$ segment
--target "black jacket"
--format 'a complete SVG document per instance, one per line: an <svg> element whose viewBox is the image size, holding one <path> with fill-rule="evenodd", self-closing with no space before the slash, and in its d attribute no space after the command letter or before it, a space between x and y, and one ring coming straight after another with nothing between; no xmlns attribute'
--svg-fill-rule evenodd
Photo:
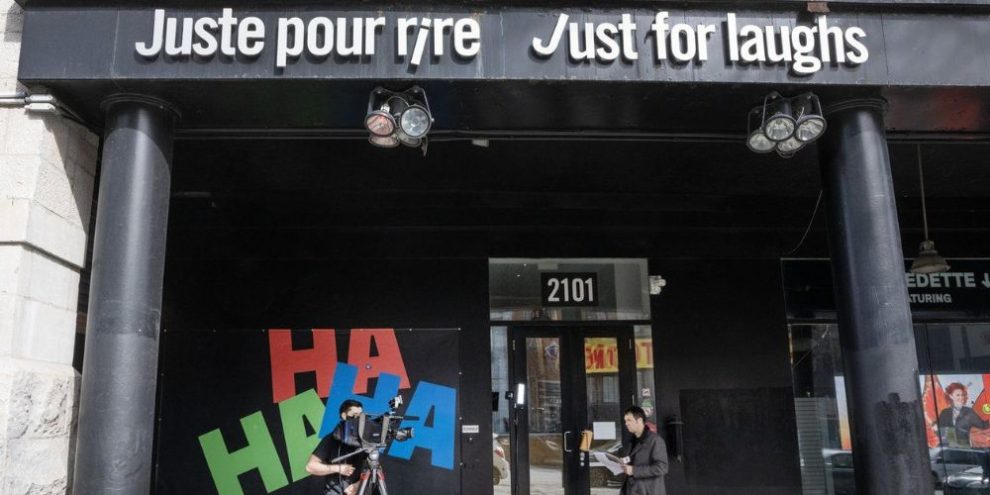
<svg viewBox="0 0 990 495"><path fill-rule="evenodd" d="M947 439L947 432L954 427L956 444L951 446L961 446L966 447L970 446L970 428L976 428L985 429L990 427L990 422L983 420L972 408L963 406L960 410L960 412L954 423L952 419L952 407L944 409L940 412L938 419L939 432L943 439Z"/></svg>
<svg viewBox="0 0 990 495"><path fill-rule="evenodd" d="M359 449L343 442L345 422L341 421L332 433L323 438L313 452L323 463L330 463L334 459L353 452ZM350 457L345 460L333 463L349 464L355 467L355 471L350 477L339 474L326 475L323 495L341 495L346 487L359 481L360 474L366 455L362 453Z"/></svg>
<svg viewBox="0 0 990 495"><path fill-rule="evenodd" d="M666 445L662 437L647 428L639 439L634 439L629 451L630 463L633 467L633 475L626 478L622 486L621 495L665 495L665 476L668 471L668 458Z"/></svg>

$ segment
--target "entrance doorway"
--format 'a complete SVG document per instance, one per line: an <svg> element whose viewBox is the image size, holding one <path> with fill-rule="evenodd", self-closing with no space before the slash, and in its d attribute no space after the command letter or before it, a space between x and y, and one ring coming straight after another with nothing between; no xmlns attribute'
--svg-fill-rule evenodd
<svg viewBox="0 0 990 495"><path fill-rule="evenodd" d="M619 454L630 439L622 424L622 412L636 402L636 361L633 326L599 327L554 326L550 327L510 327L510 383L514 386L510 417L513 451L511 457L514 476L512 486L514 495L581 495L618 493L621 479L580 449L583 431L594 432L591 450Z"/></svg>
<svg viewBox="0 0 990 495"><path fill-rule="evenodd" d="M630 258L499 258L489 260L489 290L491 333L492 379L493 482L495 495L609 495L619 493L621 475L615 475L580 448L583 430L594 433L590 449L619 455L629 440L622 421L622 411L635 404L645 410L649 427L656 428L656 416L649 278L646 259Z"/></svg>

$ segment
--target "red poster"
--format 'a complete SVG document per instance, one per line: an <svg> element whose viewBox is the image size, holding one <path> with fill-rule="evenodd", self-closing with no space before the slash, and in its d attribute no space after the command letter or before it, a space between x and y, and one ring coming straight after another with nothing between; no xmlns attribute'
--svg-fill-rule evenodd
<svg viewBox="0 0 990 495"><path fill-rule="evenodd" d="M973 407L974 412L982 419L986 421L990 420L990 375L982 374L983 389L974 402ZM973 427L970 431L970 442L972 447L990 447L990 429L981 429Z"/></svg>
<svg viewBox="0 0 990 495"><path fill-rule="evenodd" d="M938 380L938 376L928 375L924 381L923 404L925 422L928 428L926 428L928 445L930 448L939 446L939 440L937 430L938 408L938 398L943 396L944 392Z"/></svg>
<svg viewBox="0 0 990 495"><path fill-rule="evenodd" d="M973 406L974 411L984 420L990 420L990 376L989 374L982 375L983 389L976 399Z"/></svg>

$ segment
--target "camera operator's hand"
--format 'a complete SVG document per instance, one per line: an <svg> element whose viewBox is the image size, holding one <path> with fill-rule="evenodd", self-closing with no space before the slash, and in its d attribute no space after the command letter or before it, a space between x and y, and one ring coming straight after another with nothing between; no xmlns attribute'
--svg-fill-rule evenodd
<svg viewBox="0 0 990 495"><path fill-rule="evenodd" d="M347 464L339 464L338 467L338 473L339 473L345 476L350 476L355 470L354 466Z"/></svg>
<svg viewBox="0 0 990 495"><path fill-rule="evenodd" d="M347 495L355 495L359 486L358 484L354 484L347 486L344 490L344 494Z"/></svg>

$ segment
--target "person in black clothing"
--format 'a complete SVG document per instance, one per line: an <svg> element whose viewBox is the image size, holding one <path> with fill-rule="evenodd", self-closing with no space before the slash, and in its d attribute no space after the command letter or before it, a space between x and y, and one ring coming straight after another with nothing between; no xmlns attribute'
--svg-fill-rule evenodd
<svg viewBox="0 0 990 495"><path fill-rule="evenodd" d="M951 447L970 447L970 430L974 428L983 429L990 428L990 422L982 419L972 408L965 405L968 400L968 392L965 386L960 383L952 383L945 389L945 394L953 405L940 411L937 422L942 439Z"/></svg>
<svg viewBox="0 0 990 495"><path fill-rule="evenodd" d="M325 476L325 485L320 495L354 495L358 486L359 472L354 466L361 466L364 460L365 454L357 454L339 463L330 463L331 460L348 454L359 448L345 443L346 436L345 431L347 424L345 420L358 417L362 412L362 404L355 400L346 400L341 405L339 411L341 420L332 432L321 440L308 461L306 471L313 476Z"/></svg>
<svg viewBox="0 0 990 495"><path fill-rule="evenodd" d="M668 471L668 458L665 441L657 434L646 427L646 416L643 409L633 405L625 411L624 422L627 429L633 436L627 458L624 462L625 479L620 492L621 495L665 495L665 476Z"/></svg>

